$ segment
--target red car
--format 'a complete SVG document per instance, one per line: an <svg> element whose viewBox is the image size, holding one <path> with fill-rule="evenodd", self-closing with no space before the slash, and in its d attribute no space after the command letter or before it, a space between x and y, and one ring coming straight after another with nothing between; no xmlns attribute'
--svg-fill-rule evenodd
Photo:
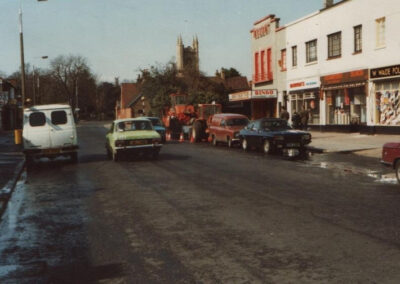
<svg viewBox="0 0 400 284"><path fill-rule="evenodd" d="M381 162L384 164L389 166L395 169L396 177L399 183L400 183L400 143L395 142L392 142L384 144L382 151L382 158Z"/></svg>
<svg viewBox="0 0 400 284"><path fill-rule="evenodd" d="M219 114L215 114L212 118L209 128L209 136L211 139L213 145L216 146L220 142L225 143L229 146L227 147L231 147L235 144L239 144L240 142L239 135L239 131L247 125L249 121L245 115L228 113L221 113Z"/></svg>

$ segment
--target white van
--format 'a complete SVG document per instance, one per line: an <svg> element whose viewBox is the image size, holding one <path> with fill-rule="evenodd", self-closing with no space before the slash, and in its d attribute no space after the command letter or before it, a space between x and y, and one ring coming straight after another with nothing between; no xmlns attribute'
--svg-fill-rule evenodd
<svg viewBox="0 0 400 284"><path fill-rule="evenodd" d="M46 157L52 159L58 156L70 156L73 162L77 162L78 146L76 127L72 110L69 105L55 104L51 105L44 105L34 106L24 109L23 134L23 149L27 163L32 162L34 157Z"/></svg>

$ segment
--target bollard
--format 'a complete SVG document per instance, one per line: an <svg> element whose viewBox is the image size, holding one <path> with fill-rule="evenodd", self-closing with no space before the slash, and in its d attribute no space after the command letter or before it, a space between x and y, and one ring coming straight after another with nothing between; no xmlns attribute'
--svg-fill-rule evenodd
<svg viewBox="0 0 400 284"><path fill-rule="evenodd" d="M22 144L22 129L15 129L14 132L15 144L18 145Z"/></svg>

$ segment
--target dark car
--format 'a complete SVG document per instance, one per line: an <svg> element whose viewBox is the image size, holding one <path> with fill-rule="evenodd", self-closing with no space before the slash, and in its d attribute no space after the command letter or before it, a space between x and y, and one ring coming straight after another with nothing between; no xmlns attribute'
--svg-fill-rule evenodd
<svg viewBox="0 0 400 284"><path fill-rule="evenodd" d="M396 142L391 142L383 145L381 163L391 167L395 170L397 180L400 184L400 143Z"/></svg>
<svg viewBox="0 0 400 284"><path fill-rule="evenodd" d="M265 153L281 152L288 156L295 156L305 151L305 146L311 142L311 134L307 132L293 129L289 126L286 120L275 118L265 118L253 121L252 121L243 129L238 133L242 144L242 148L246 151L252 148L260 149Z"/></svg>

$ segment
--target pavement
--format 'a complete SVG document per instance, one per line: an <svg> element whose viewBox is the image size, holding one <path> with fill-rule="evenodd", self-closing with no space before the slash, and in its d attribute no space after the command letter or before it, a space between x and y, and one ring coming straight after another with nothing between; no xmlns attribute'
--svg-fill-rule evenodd
<svg viewBox="0 0 400 284"><path fill-rule="evenodd" d="M383 135L381 134L369 135L357 133L347 133L327 132L311 131L312 137L312 141L309 147L316 152L341 153L353 153L357 155L365 156L373 158L380 158L383 145L388 142L400 142L400 135Z"/></svg>
<svg viewBox="0 0 400 284"><path fill-rule="evenodd" d="M21 174L24 167L25 162L24 157L22 153L22 145L15 145L14 140L14 133L9 131L8 132L0 131L0 218L4 211L7 203L14 189L15 185Z"/></svg>

